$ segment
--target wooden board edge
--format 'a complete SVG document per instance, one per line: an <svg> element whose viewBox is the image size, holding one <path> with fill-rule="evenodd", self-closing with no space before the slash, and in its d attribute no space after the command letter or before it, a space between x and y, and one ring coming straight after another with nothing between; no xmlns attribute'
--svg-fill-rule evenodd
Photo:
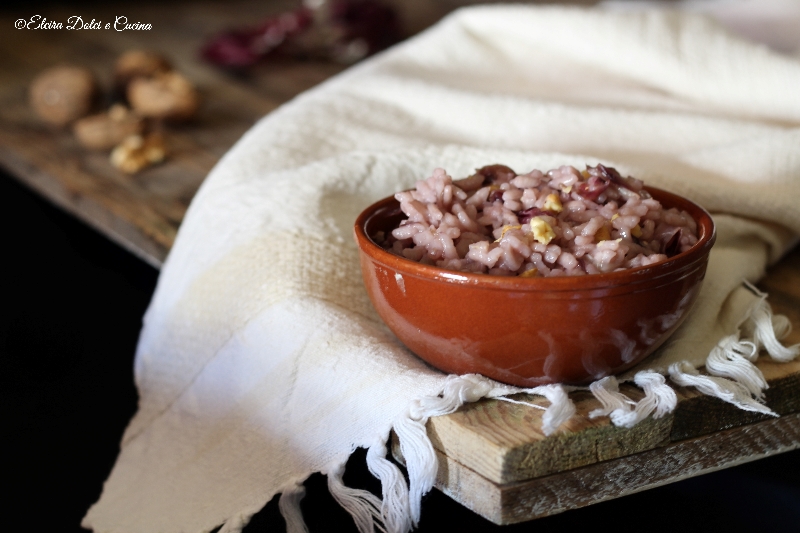
<svg viewBox="0 0 800 533"><path fill-rule="evenodd" d="M678 395L691 396L679 402L676 408L670 439L671 442L677 442L731 428L755 423L774 418L770 415L746 411L715 397L708 396L693 390L687 393L686 389L681 389ZM765 390L765 404L780 416L800 412L800 370L796 370L791 373L777 377L768 380L769 388ZM792 366L786 368L798 368L798 361L784 364Z"/></svg>
<svg viewBox="0 0 800 533"><path fill-rule="evenodd" d="M475 404L468 407L468 415L463 418L438 417L429 421L428 433L435 448L451 458L496 483L502 484L539 477L648 450L668 443L672 424L671 415L658 419L648 418L632 428L615 427L607 418L591 420L587 414L599 405L597 401L588 402L584 400L576 402L577 413L553 434L547 437L537 434L536 428L540 428L542 411L514 404L497 403ZM513 433L514 421L528 426L525 434L508 437L518 443L503 447L485 434L492 431ZM523 442L526 434L531 441ZM469 425L476 422L481 425Z"/></svg>
<svg viewBox="0 0 800 533"><path fill-rule="evenodd" d="M575 399L577 413L553 435L545 437L535 430L541 426L542 411L524 406L488 401L465 405L455 413L431 419L428 424L428 433L436 450L495 483L502 484L531 479L649 450L715 432L771 419L770 415L748 412L714 397L707 396L693 389L677 387L679 402L674 412L659 419L649 417L630 429L614 427L607 418L589 420L588 413L600 404L587 392L579 392L580 398ZM800 362L774 363L763 359L770 388L766 392L766 404L780 415L800 412ZM641 391L623 383L622 390L636 401L641 395ZM541 399L528 400L545 405ZM526 425L527 429L519 429L519 425Z"/></svg>
<svg viewBox="0 0 800 533"><path fill-rule="evenodd" d="M10 151L0 144L0 165L19 183L32 190L68 213L77 218L156 269L160 269L166 257L168 250L154 242L145 235L135 226L113 216L103 206L97 205L90 199L69 194L58 180L16 156Z"/></svg>
<svg viewBox="0 0 800 533"><path fill-rule="evenodd" d="M526 481L507 484L496 484L438 451L439 467L435 486L449 497L498 525L505 525L527 521L631 494L785 452L800 449L800 412L785 416L690 439L640 453Z"/></svg>

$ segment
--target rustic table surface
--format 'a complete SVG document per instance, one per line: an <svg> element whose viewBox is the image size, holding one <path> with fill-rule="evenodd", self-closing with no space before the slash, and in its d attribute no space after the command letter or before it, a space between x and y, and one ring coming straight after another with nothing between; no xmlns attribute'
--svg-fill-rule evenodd
<svg viewBox="0 0 800 533"><path fill-rule="evenodd" d="M159 267L168 253L187 207L203 179L218 160L254 122L294 96L343 70L345 66L323 61L279 61L257 67L245 75L234 76L200 62L196 53L207 37L226 28L254 22L297 5L293 0L271 2L255 1L116 4L113 9L93 4L91 17L110 22L118 15L153 24L151 31L84 30L80 31L11 30L16 19L32 13L4 13L0 24L0 124L0 164L17 179L154 266ZM575 393L578 415L551 437L541 434L541 410L495 401L484 401L464 407L453 415L431 419L428 430L440 455L438 487L457 501L498 524L520 522L617 497L800 447L800 362L781 365L760 360L759 365L768 380L767 405L783 416L774 418L742 412L720 401L680 389L678 410L663 419L645 421L629 431L611 426L607 419L590 420L587 413L599 406L590 394ZM27 86L41 69L65 62L87 66L110 88L113 62L124 51L143 48L162 52L201 89L204 103L196 120L168 130L169 158L165 163L130 177L111 166L107 153L81 149L70 132L47 127L37 119L27 104ZM800 324L800 248L772 268L762 285L776 311L788 315L793 324ZM410 34L425 28L457 6L457 1L416 0L397 3L401 18ZM75 12L54 7L46 12L50 20L65 21ZM800 332L795 331L787 342L800 343ZM641 394L633 387L626 391L633 399Z"/></svg>

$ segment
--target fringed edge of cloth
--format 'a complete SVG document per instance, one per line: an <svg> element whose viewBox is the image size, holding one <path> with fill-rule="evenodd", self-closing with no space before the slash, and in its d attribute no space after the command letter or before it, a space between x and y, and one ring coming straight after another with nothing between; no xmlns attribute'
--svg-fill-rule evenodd
<svg viewBox="0 0 800 533"><path fill-rule="evenodd" d="M780 341L791 332L791 324L787 317L774 314L767 300L767 295L746 282L747 287L759 297L739 325L739 331L720 340L710 353L705 364L706 375L701 374L694 366L685 361L672 364L668 370L670 380L680 386L692 386L702 393L732 404L743 410L779 416L764 404L764 392L769 386L755 362L762 349L776 362L790 362L800 355L800 344L785 347Z"/></svg>
<svg viewBox="0 0 800 533"><path fill-rule="evenodd" d="M386 458L388 435L374 442L367 451L367 468L381 482L382 499L367 491L346 487L342 480L344 464L333 465L327 474L329 490L338 503L351 514L360 533L374 533L376 529L388 533L405 533L416 527L420 519L422 497L433 488L438 468L436 453L424 427L430 417L450 414L464 404L486 397L546 410L542 417L543 433L548 436L574 415L576 409L567 392L579 388L560 385L548 385L525 389L504 385L479 375L472 375L448 376L440 394L415 400L404 415L394 422L393 429L397 436L408 474L408 485L400 468ZM764 392L769 386L754 362L762 348L775 362L793 361L800 353L800 344L786 347L780 341L791 332L791 324L785 316L775 315L766 300L767 295L747 284L760 297L740 324L738 332L722 339L710 352L705 365L706 374L701 374L691 363L684 361L672 364L667 372L670 381L679 386L690 386L707 395L719 398L744 410L779 416L764 404ZM674 411L677 405L677 395L664 376L658 372L646 370L635 374L633 382L644 391L644 397L637 402L620 392L617 379L611 375L593 383L587 388L602 406L589 413L590 419L607 415L615 426L630 428L650 416L660 418ZM278 503L290 533L307 533L299 507L304 491L302 485L285 490ZM551 403L546 407L506 397L519 392L543 396ZM225 526L222 531L235 532L241 520L233 520L232 527Z"/></svg>

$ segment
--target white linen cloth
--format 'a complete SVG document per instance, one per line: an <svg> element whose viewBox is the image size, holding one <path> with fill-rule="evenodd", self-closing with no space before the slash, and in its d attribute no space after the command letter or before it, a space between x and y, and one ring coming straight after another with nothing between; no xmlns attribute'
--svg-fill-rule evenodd
<svg viewBox="0 0 800 533"><path fill-rule="evenodd" d="M719 236L697 306L672 341L637 370L673 371L673 379L690 380L720 339L728 338L740 350L738 327L759 300L740 283L760 279L768 262L778 259L800 229L800 61L738 38L701 16L662 12L622 13L578 8L496 6L461 9L431 29L305 93L257 123L216 166L193 201L160 278L141 336L135 367L141 405L124 436L120 455L98 503L90 509L83 523L98 532L206 532L224 523L223 531L238 531L275 493L284 492L281 507L292 529L301 528L297 505L303 480L317 470L328 475L332 493L353 514L362 532L370 530L374 515L391 531L406 531L418 516L420 495L430 488L436 466L423 427L428 416L452 411L465 401L508 393L511 389L477 377L452 378L427 366L401 346L375 315L362 286L352 228L356 214L373 201L413 185L440 166L458 178L485 164L504 163L519 171L606 162L653 185L688 196L714 213ZM358 447L369 448L368 464L383 482L383 501L343 487L340 476L347 458ZM386 439L394 426L409 462L410 494L397 468L384 460ZM718 378L698 384L722 398L737 382ZM791 358L797 351L775 345L770 331L755 339L780 357ZM537 391L564 408L563 390L556 386ZM758 385L737 401L739 406L758 408ZM597 398L614 398L613 385L594 384ZM554 427L570 413L567 409L549 416ZM663 401L657 415L672 408Z"/></svg>

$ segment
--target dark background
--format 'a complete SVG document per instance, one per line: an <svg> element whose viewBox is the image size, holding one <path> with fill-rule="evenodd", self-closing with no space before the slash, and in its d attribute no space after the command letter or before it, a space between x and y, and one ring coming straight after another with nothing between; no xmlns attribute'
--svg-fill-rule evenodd
<svg viewBox="0 0 800 533"><path fill-rule="evenodd" d="M157 271L21 186L14 179L0 172L0 189L5 271L2 277L2 315L0 319L0 386L4 441L11 444L4 455L3 484L12 490L4 503L7 517L25 517L27 531L77 532L82 515L97 498L116 457L122 432L136 408L137 397L133 382L132 363L142 316L156 285ZM424 499L421 531L528 531L539 532L584 530L606 524L613 531L800 531L800 451L796 451L540 520L508 527L496 527L435 490ZM328 496L325 478L316 474L308 480L304 514L312 532L355 531L351 518ZM366 470L364 452L358 451L350 461L345 478L348 485L380 490ZM275 499L245 528L246 533L284 530Z"/></svg>

